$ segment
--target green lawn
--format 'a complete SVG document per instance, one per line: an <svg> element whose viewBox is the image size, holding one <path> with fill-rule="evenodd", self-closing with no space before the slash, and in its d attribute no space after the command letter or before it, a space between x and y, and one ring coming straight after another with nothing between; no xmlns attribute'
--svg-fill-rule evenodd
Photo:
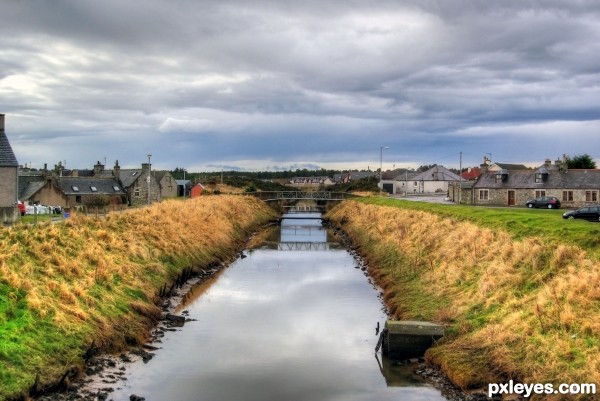
<svg viewBox="0 0 600 401"><path fill-rule="evenodd" d="M564 220L561 215L567 210L563 209L558 210L497 207L479 207L463 205L450 205L410 201L388 198L370 197L359 199L360 202L378 205L425 211L458 221L469 221L488 228L505 230L513 235L515 239L521 239L527 237L537 237L547 240L551 243L566 243L576 245L585 250L596 259L600 259L600 223L577 220Z"/></svg>

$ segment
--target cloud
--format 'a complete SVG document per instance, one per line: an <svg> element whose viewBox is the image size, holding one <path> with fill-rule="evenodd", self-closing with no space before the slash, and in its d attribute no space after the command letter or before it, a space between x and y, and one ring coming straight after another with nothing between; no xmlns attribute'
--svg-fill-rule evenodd
<svg viewBox="0 0 600 401"><path fill-rule="evenodd" d="M118 159L124 165L139 165L150 152L162 167L210 168L223 165L263 169L299 165L332 166L377 165L380 145L391 146L386 155L390 165L458 163L444 157L464 151L467 163L477 164L494 147L506 162L542 161L551 154L588 153L600 158L600 145L589 144L589 128L599 125L600 67L594 55L600 51L600 4L592 0L573 2L532 0L493 2L415 0L370 2L325 0L300 2L238 1L108 1L102 2L61 0L48 4L28 0L3 4L3 23L0 27L0 111L6 114L7 133L19 159L38 165L66 159L81 168L89 167L101 156Z"/></svg>

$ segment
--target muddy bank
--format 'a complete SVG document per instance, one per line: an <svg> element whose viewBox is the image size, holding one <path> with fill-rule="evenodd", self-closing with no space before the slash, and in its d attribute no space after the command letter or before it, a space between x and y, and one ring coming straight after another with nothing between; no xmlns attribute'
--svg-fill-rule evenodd
<svg viewBox="0 0 600 401"><path fill-rule="evenodd" d="M161 352L162 339L166 333L184 329L186 323L193 320L187 317L188 313L184 308L187 301L194 296L195 290L203 285L208 285L218 276L220 271L229 263L221 263L198 271L192 270L180 275L163 299L161 306L161 315L149 332L145 334L148 342L133 346L117 354L103 354L98 350L88 358L82 370L77 376L50 389L32 395L32 400L43 401L100 401L111 400L111 394L126 380L125 373L130 364L141 361L146 364L153 358L156 352ZM144 395L130 394L130 400L143 401Z"/></svg>

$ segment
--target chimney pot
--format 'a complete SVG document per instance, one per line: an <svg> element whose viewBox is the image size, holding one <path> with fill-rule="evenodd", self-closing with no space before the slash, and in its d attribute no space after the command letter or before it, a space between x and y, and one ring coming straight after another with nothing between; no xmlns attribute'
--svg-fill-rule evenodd
<svg viewBox="0 0 600 401"><path fill-rule="evenodd" d="M5 129L5 116L4 114L0 114L0 131L4 131Z"/></svg>

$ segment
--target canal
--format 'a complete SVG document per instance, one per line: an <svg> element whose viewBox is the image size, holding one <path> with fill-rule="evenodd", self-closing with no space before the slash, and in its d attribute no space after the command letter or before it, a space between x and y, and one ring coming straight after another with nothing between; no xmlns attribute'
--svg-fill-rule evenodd
<svg viewBox="0 0 600 401"><path fill-rule="evenodd" d="M178 310L191 320L175 331L167 331L161 342L152 344L158 348L150 361L129 364L123 381L118 384L108 399L128 401L134 393L148 400L206 401L323 400L365 401L406 400L444 400L439 391L420 380L412 372L415 366L403 367L375 355L377 322L382 326L386 318L378 293L358 265L357 260L322 226L318 214L299 213L286 215L280 227L261 233L239 259L210 280L195 287Z"/></svg>

